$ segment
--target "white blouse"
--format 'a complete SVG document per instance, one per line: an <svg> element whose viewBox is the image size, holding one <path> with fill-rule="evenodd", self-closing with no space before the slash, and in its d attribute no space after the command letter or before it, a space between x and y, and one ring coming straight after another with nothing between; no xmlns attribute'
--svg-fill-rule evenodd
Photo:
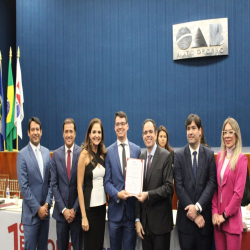
<svg viewBox="0 0 250 250"><path fill-rule="evenodd" d="M98 164L93 171L92 189L90 201L90 207L94 207L102 205L106 203L106 194L104 188L104 182L105 168L100 164Z"/></svg>

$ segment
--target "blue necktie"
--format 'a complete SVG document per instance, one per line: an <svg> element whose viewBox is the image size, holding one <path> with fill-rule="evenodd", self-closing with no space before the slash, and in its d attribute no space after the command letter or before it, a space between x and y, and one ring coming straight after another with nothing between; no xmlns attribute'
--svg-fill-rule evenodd
<svg viewBox="0 0 250 250"><path fill-rule="evenodd" d="M42 179L43 177L42 169L42 165L41 158L39 152L39 148L37 148L35 149L36 153L36 156L39 167L41 173Z"/></svg>
<svg viewBox="0 0 250 250"><path fill-rule="evenodd" d="M195 150L193 153L194 156L193 161L193 167L194 177L196 181L197 169L197 161L196 157L197 153Z"/></svg>

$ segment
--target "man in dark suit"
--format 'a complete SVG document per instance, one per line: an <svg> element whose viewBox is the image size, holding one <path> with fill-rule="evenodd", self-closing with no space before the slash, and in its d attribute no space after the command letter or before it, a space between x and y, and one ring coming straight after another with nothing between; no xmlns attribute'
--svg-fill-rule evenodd
<svg viewBox="0 0 250 250"><path fill-rule="evenodd" d="M23 197L22 212L22 220L24 231L24 235L25 249L30 250L38 249L39 250L47 250L47 246L49 229L49 218L50 220L49 210L51 206L52 199L51 176L50 172L51 170L51 157L48 149L40 145L40 142L42 134L42 129L40 120L33 116L29 121L28 130L28 134L30 141L27 146L22 149L17 156L17 173L20 189Z"/></svg>
<svg viewBox="0 0 250 250"><path fill-rule="evenodd" d="M126 158L138 158L141 152L140 147L127 140L127 131L129 127L127 120L127 115L121 111L115 114L115 130L117 137L117 141L107 148L107 153L105 159L106 175L105 173L104 185L106 193L109 194L109 198L108 217L109 223L110 245L112 250L121 250L123 244L123 250L132 250L135 248L136 234L134 224L134 204L135 198L130 195L129 193L124 190L125 182L125 178Z"/></svg>
<svg viewBox="0 0 250 250"><path fill-rule="evenodd" d="M56 221L56 225L58 245L58 249L63 250L67 250L69 242L69 231L71 234L71 241L74 250L79 250L82 248L81 225L81 217L78 198L77 187L77 165L81 149L81 148L74 143L76 134L76 125L73 119L69 118L63 122L63 136L65 144L53 152L52 162L51 177L52 188L55 201L55 205L53 213L53 217Z"/></svg>
<svg viewBox="0 0 250 250"><path fill-rule="evenodd" d="M212 235L213 231L211 211L211 202L216 186L216 168L214 156L214 152L210 149L200 144L201 126L201 120L198 115L190 114L187 119L185 126L186 126L188 145L180 149L175 152L174 179L176 193L179 200L177 215L177 223L180 246L182 250L210 250L212 246Z"/></svg>
<svg viewBox="0 0 250 250"><path fill-rule="evenodd" d="M172 162L171 154L166 150L159 147L156 143L157 135L155 122L151 119L146 119L143 124L143 139L147 150L140 155L140 159L144 159L145 163L144 171L143 192L137 196L135 215L136 220L135 224L137 233L142 240L142 244L143 250L163 250L170 249L170 233L173 227L172 208L173 183Z"/></svg>

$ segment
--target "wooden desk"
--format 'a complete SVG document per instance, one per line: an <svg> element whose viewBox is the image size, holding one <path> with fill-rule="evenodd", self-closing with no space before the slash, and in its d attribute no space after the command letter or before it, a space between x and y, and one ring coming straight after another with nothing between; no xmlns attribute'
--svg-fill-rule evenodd
<svg viewBox="0 0 250 250"><path fill-rule="evenodd" d="M241 250L249 250L250 248L250 230L246 231L248 232L243 232L242 235L242 241Z"/></svg>

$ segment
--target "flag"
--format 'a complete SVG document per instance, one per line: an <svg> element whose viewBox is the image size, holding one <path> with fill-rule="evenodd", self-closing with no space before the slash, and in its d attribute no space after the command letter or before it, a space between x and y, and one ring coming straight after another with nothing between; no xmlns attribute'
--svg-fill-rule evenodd
<svg viewBox="0 0 250 250"><path fill-rule="evenodd" d="M17 131L17 135L22 139L22 124L21 124L24 117L23 103L24 103L23 91L22 84L21 70L20 65L19 58L17 58L16 78L16 85L15 104L15 110L14 123L16 127Z"/></svg>
<svg viewBox="0 0 250 250"><path fill-rule="evenodd" d="M2 80L1 63L1 59L0 62L0 151L4 151L4 141L6 137L6 127L5 121L6 123L5 116L5 111L4 98L3 89Z"/></svg>
<svg viewBox="0 0 250 250"><path fill-rule="evenodd" d="M14 88L12 71L11 62L11 57L9 61L8 79L7 98L7 108L6 127L6 149L9 151L13 151L13 140L16 139L16 128L14 125Z"/></svg>

